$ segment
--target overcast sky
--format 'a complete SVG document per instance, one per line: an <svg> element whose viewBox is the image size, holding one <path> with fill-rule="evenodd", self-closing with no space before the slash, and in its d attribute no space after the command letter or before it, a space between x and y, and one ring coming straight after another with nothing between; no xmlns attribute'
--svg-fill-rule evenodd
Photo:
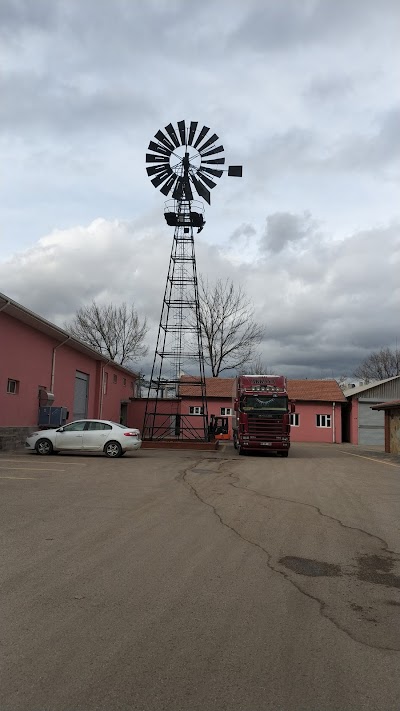
<svg viewBox="0 0 400 711"><path fill-rule="evenodd" d="M212 206L206 206L206 227L196 241L198 270L211 280L222 275L241 284L253 302L257 319L266 327L260 355L268 366L291 377L325 377L349 374L373 350L400 342L400 211L399 204L400 142L400 55L398 35L400 12L399 0L86 0L2 0L0 4L0 245L0 291L61 326L82 305L94 299L106 302L132 301L151 326L147 343L152 354L173 233L163 220L163 195L153 188L146 174L144 158L148 142L159 128L182 119L198 121L211 127L222 139L228 163L244 165L243 179L223 177L212 193Z"/></svg>

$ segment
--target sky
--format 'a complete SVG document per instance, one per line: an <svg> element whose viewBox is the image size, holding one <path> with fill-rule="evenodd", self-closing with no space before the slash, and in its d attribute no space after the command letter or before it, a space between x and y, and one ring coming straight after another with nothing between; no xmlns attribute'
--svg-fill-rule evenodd
<svg viewBox="0 0 400 711"><path fill-rule="evenodd" d="M0 13L0 291L62 327L80 307L91 302L133 303L141 317L147 317L149 357L137 366L145 373L151 365L173 234L163 219L164 196L150 184L145 168L145 149L157 130L183 119L209 125L222 139L228 164L243 164L243 179L222 176L206 208L206 227L196 238L197 270L209 280L231 279L243 288L253 305L255 318L264 328L258 355L273 371L300 378L352 376L354 369L373 351L400 341L400 96L399 1L389 0L181 0L1 0Z"/></svg>

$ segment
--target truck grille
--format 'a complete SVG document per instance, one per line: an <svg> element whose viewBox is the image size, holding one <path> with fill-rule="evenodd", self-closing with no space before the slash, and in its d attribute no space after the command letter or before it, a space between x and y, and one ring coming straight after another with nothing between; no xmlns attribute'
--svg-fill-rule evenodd
<svg viewBox="0 0 400 711"><path fill-rule="evenodd" d="M274 440L277 436L281 437L283 433L282 416L278 415L275 415L264 417L249 415L248 418L248 433L251 439L261 441L267 440L269 441Z"/></svg>

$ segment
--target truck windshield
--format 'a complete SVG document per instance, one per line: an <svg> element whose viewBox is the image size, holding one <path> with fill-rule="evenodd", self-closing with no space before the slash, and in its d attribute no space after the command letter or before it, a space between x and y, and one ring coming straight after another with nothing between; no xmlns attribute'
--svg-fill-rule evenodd
<svg viewBox="0 0 400 711"><path fill-rule="evenodd" d="M254 395L250 396L244 396L241 400L241 410L244 412L248 412L264 410L282 411L287 413L288 409L288 398L284 396Z"/></svg>

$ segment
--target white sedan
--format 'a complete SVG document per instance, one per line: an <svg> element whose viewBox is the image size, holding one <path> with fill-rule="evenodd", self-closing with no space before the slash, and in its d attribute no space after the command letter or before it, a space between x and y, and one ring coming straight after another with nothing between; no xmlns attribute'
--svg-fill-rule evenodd
<svg viewBox="0 0 400 711"><path fill-rule="evenodd" d="M72 422L56 429L49 429L36 432L30 435L26 440L25 447L29 450L34 450L41 455L48 455L56 452L70 450L77 451L102 451L109 457L119 457L127 451L138 450L141 446L140 430L133 428L129 428L108 420L90 420L86 419Z"/></svg>

